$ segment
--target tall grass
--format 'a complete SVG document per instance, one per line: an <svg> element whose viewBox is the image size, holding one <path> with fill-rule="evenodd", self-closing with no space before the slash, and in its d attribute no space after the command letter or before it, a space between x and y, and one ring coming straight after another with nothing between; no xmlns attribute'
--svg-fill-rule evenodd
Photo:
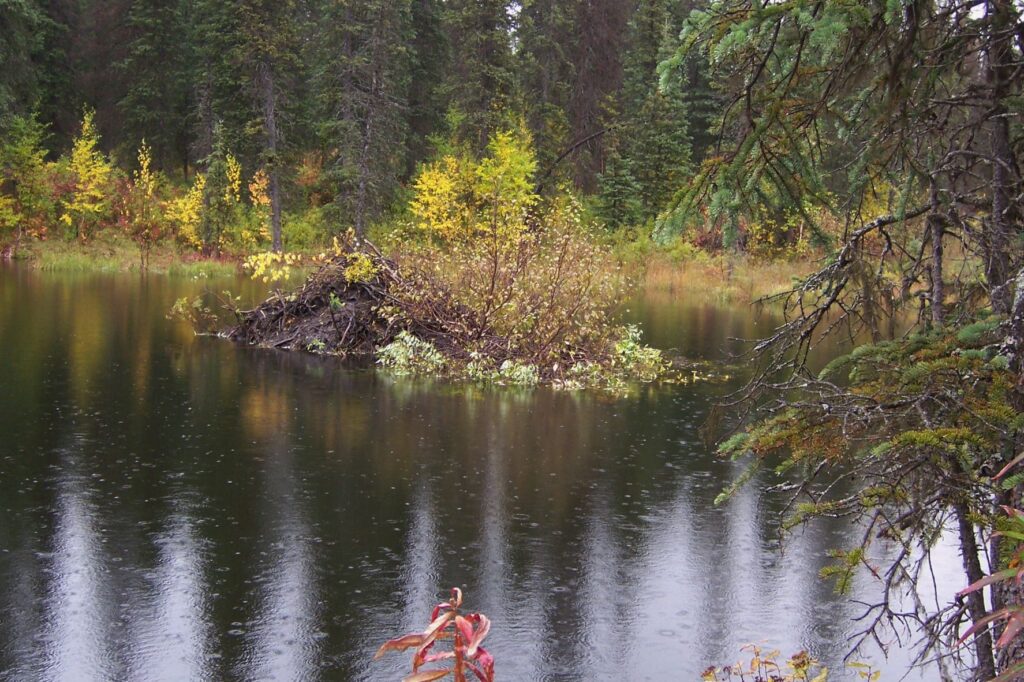
<svg viewBox="0 0 1024 682"><path fill-rule="evenodd" d="M657 254L649 259L640 280L648 292L673 296L691 296L722 303L748 303L789 289L798 278L808 274L815 269L815 262L810 258L799 261L763 261L738 254L710 255L704 253L703 257L680 260Z"/></svg>
<svg viewBox="0 0 1024 682"><path fill-rule="evenodd" d="M607 236L613 253L629 276L650 294L671 297L694 297L718 303L748 303L769 295L787 290L797 278L810 274L819 266L817 255L787 259L768 259L732 252L709 253L679 238L665 245L657 243L642 231L631 234L627 230Z"/></svg>
<svg viewBox="0 0 1024 682"><path fill-rule="evenodd" d="M23 258L33 267L48 272L137 272L143 269L138 247L130 240L115 234L106 234L86 243L76 241L70 242L58 239L32 242L18 255ZM193 253L181 253L173 244L163 244L155 247L150 254L147 272L192 278L230 277L239 273L238 261L230 259L203 258Z"/></svg>

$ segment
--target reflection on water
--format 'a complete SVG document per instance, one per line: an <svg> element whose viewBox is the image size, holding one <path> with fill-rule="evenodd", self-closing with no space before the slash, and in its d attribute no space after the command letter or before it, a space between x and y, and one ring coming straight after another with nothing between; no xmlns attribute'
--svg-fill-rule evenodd
<svg viewBox="0 0 1024 682"><path fill-rule="evenodd" d="M728 387L707 385L644 389L624 400L601 395L459 387L345 369L331 359L255 351L201 338L163 317L177 296L202 289L204 284L163 278L48 276L22 270L0 270L0 599L0 677L15 679L397 679L406 659L400 656L375 664L369 659L383 638L422 626L433 602L453 584L465 588L468 605L493 619L491 644L502 680L694 679L708 663L735 660L742 643L765 640L789 653L805 647L834 664L842 657L857 611L817 578L827 549L850 544L855 533L838 522L814 527L780 546L775 521L780 501L760 495L757 480L719 509L711 502L738 468L709 454L698 432L712 401ZM719 357L731 337L754 337L773 321L767 313L651 300L637 302L629 314L645 324L654 343L696 356ZM907 658L897 651L887 667L900 671ZM871 596L876 587L865 578L859 596ZM942 569L955 582L955 559Z"/></svg>

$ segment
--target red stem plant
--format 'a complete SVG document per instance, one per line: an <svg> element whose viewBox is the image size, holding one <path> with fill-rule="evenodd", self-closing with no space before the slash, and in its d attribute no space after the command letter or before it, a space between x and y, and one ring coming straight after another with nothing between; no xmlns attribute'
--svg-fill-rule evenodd
<svg viewBox="0 0 1024 682"><path fill-rule="evenodd" d="M403 651L415 647L412 663L412 674L404 678L402 682L429 682L446 678L451 675L454 682L468 682L470 673L480 682L494 682L494 658L480 645L490 630L490 621L486 616L476 613L462 615L459 610L462 603L462 591L458 588L452 588L450 600L436 605L432 612L430 624L424 632L407 634L384 643L375 654L376 661L390 651ZM431 652L438 641L452 641L451 650ZM450 667L420 670L423 665L445 661Z"/></svg>

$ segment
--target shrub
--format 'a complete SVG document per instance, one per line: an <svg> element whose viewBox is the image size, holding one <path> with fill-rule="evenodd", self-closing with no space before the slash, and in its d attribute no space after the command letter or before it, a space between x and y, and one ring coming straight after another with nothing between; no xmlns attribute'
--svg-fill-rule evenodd
<svg viewBox="0 0 1024 682"><path fill-rule="evenodd" d="M511 360L506 360L501 365L498 370L496 377L499 383L504 383L516 385L531 386L538 384L540 380L539 372L535 366L521 363Z"/></svg>
<svg viewBox="0 0 1024 682"><path fill-rule="evenodd" d="M325 229L321 208L310 208L301 213L295 214L288 213L284 218L282 228L282 238L284 247L289 250L306 249L312 248L324 241Z"/></svg>
<svg viewBox="0 0 1024 682"><path fill-rule="evenodd" d="M172 199L167 203L166 214L172 225L176 228L179 241L190 248L198 250L202 248L203 242L200 236L200 227L202 223L203 197L205 193L206 175L198 172L194 177L191 185L184 195Z"/></svg>
<svg viewBox="0 0 1024 682"><path fill-rule="evenodd" d="M353 252L348 255L349 261L343 272L345 279L351 283L363 283L371 281L378 275L378 268L368 254L360 252Z"/></svg>
<svg viewBox="0 0 1024 682"><path fill-rule="evenodd" d="M460 243L475 240L486 235L498 241L514 240L526 229L529 210L539 202L533 178L537 165L529 133L522 129L499 132L490 140L485 158L477 160L467 153L449 154L423 168L414 183L415 195L410 206L419 226L431 236L448 243Z"/></svg>
<svg viewBox="0 0 1024 682"><path fill-rule="evenodd" d="M45 151L43 147L45 128L32 116L16 116L4 122L3 139L0 143L0 246L13 234L14 240L11 250L15 250L25 231L43 234L55 216L55 204L51 193L49 168L45 161Z"/></svg>
<svg viewBox="0 0 1024 682"><path fill-rule="evenodd" d="M397 245L392 258L385 257L373 244L358 241L353 233L320 260L324 264L290 297L275 296L244 316L228 336L251 343L304 349L312 339L322 339L334 353L373 353L381 365L405 374L428 373L527 385L543 382L568 386L600 384L617 387L626 379L654 380L665 368L659 352L641 346L638 330L620 330L612 316L624 293L623 277L610 252L583 221L581 205L571 196L563 195L542 201L533 188L534 157L525 133L500 133L480 161L465 153L446 156L425 168L417 179L413 211L419 241Z"/></svg>
<svg viewBox="0 0 1024 682"><path fill-rule="evenodd" d="M244 203L241 190L242 184L242 169L236 158L229 154L226 158L227 185L225 191L224 200L230 208L229 214L220 243L222 248L233 252L250 253L269 247L271 236L269 228L270 216L269 178L263 169L257 170L247 185L249 204Z"/></svg>
<svg viewBox="0 0 1024 682"><path fill-rule="evenodd" d="M265 283L277 283L287 280L291 276L292 268L301 262L301 256L297 254L273 252L264 252L254 254L246 258L244 265L245 269L249 271L252 280L261 280Z"/></svg>
<svg viewBox="0 0 1024 682"><path fill-rule="evenodd" d="M125 230L139 248L142 268L147 267L149 254L152 247L163 235L168 224L158 193L161 177L151 169L151 151L144 139L138 152L139 168L133 173L122 195L121 215Z"/></svg>
<svg viewBox="0 0 1024 682"><path fill-rule="evenodd" d="M628 325L622 328L622 336L615 344L614 348L616 365L625 375L643 380L653 380L665 371L666 363L660 350L642 344L642 333L637 325Z"/></svg>
<svg viewBox="0 0 1024 682"><path fill-rule="evenodd" d="M749 645L742 648L750 652L751 660L720 667L710 667L702 673L702 679L706 682L758 682L771 680L773 682L826 682L829 678L829 671L804 651L799 652L783 662L779 661L781 654L778 650L765 650L755 645ZM873 682L877 682L880 674L869 666L861 663L850 663L849 666L857 670L861 678Z"/></svg>
<svg viewBox="0 0 1024 682"><path fill-rule="evenodd" d="M80 240L85 240L111 215L111 201L115 170L98 148L99 138L93 119L93 112L87 110L83 115L80 134L75 138L70 156L66 163L73 185L61 219L68 227L73 229Z"/></svg>
<svg viewBox="0 0 1024 682"><path fill-rule="evenodd" d="M543 202L534 188L536 162L528 133L508 130L493 137L486 156L478 161L467 154L449 155L423 169L416 181L412 210L418 229L428 237L427 243L399 253L398 262L427 273L421 284L437 289L427 295L447 299L471 314L480 333L468 351L488 351L486 333L501 338L505 348L498 362L508 359L540 367L564 369L573 362L573 354L594 355L596 349L610 344L610 312L622 295L622 278L609 252L582 221L582 208L573 197L564 195Z"/></svg>

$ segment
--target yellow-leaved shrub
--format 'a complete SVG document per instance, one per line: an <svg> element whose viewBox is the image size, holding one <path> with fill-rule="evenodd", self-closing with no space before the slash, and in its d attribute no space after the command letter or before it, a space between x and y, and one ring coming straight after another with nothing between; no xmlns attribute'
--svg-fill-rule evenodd
<svg viewBox="0 0 1024 682"><path fill-rule="evenodd" d="M69 227L74 228L79 239L86 240L99 224L110 215L114 168L98 148L99 136L95 126L93 112L87 110L83 115L80 134L75 138L67 168L75 185L65 203L61 220Z"/></svg>
<svg viewBox="0 0 1024 682"><path fill-rule="evenodd" d="M199 230L202 221L203 199L206 183L206 176L200 172L194 176L191 186L185 194L169 201L166 208L166 214L168 218L177 229L178 238L184 245L197 250L201 249L203 245Z"/></svg>
<svg viewBox="0 0 1024 682"><path fill-rule="evenodd" d="M463 242L487 235L511 241L525 229L529 211L540 201L533 182L537 164L529 134L525 129L497 132L489 142L486 156L477 161L467 152L448 154L423 167L414 184L415 195L411 203L411 210L419 227L431 237L450 242Z"/></svg>
<svg viewBox="0 0 1024 682"><path fill-rule="evenodd" d="M483 158L475 159L469 154L448 155L424 167L416 180L411 208L418 228L429 237L424 244L403 247L398 259L430 276L426 280L439 284L446 299L471 311L478 326L503 339L510 356L540 367L562 366L584 347L592 357L596 347L611 347L618 332L611 320L611 311L622 295L622 278L607 249L585 224L579 203L567 193L543 200L535 189L536 160L529 135L521 129L495 133ZM484 348L488 340L479 338L480 349L469 348L470 353Z"/></svg>

